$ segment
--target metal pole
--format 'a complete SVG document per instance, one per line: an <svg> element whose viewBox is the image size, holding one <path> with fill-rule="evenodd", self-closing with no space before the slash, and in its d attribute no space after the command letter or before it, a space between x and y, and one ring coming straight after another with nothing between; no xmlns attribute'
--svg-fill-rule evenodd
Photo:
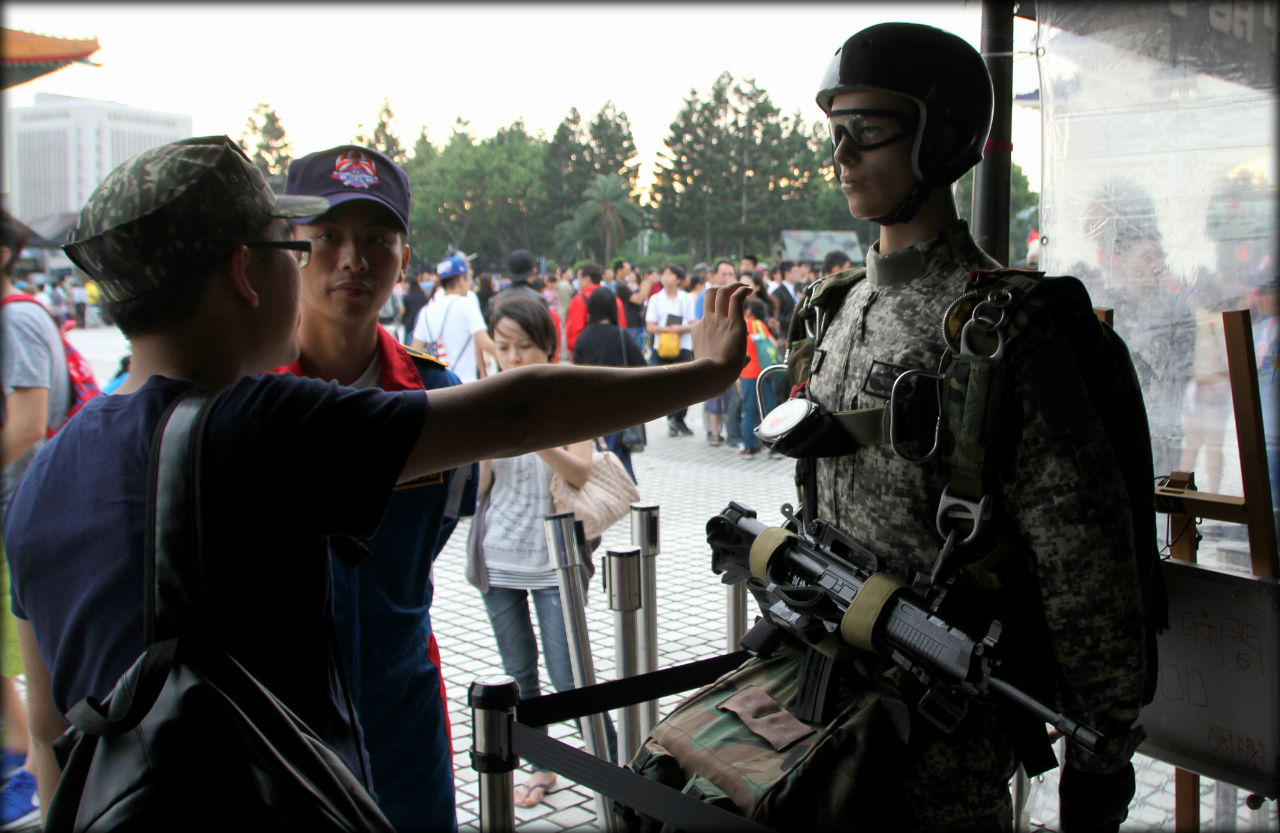
<svg viewBox="0 0 1280 833"><path fill-rule="evenodd" d="M640 604L641 568L640 550L635 548L621 551L608 551L605 558L604 581L609 598L610 609L614 611L616 668L618 678L635 677L639 672L637 633ZM637 704L619 709L619 764L629 760L638 750L643 737L639 732L641 704Z"/></svg>
<svg viewBox="0 0 1280 833"><path fill-rule="evenodd" d="M972 212L975 243L988 254L1002 264L1010 263L1009 232L1009 210L1011 179L1011 133L1013 28L1015 4L1009 0L982 0L981 48L992 80L994 92L994 108L992 126L983 160L975 169Z"/></svg>
<svg viewBox="0 0 1280 833"><path fill-rule="evenodd" d="M659 506L634 504L631 507L631 543L641 551L640 625L637 642L637 649L641 674L658 670L656 559L660 546L659 529ZM658 702L654 700L642 704L639 730L640 738L646 737L658 721Z"/></svg>
<svg viewBox="0 0 1280 833"><path fill-rule="evenodd" d="M1014 817L1013 822L1013 833L1030 833L1030 810L1029 806L1030 788L1030 780L1021 764L1016 769L1013 781L1012 797Z"/></svg>
<svg viewBox="0 0 1280 833"><path fill-rule="evenodd" d="M727 612L727 652L739 651L740 644L747 631L747 593L745 581L739 581L726 586Z"/></svg>
<svg viewBox="0 0 1280 833"><path fill-rule="evenodd" d="M596 680L585 611L585 592L582 567L588 555L583 523L575 520L573 513L559 513L544 517L549 556L557 574L574 684L578 688L594 685ZM604 760L609 760L604 713L596 712L585 717L584 745L589 753ZM606 829L612 831L616 825L607 798L596 792L595 799L597 818L604 820Z"/></svg>
<svg viewBox="0 0 1280 833"><path fill-rule="evenodd" d="M513 792L513 771L518 763L512 744L514 713L518 700L518 686L514 679L505 676L473 681L468 691L468 703L473 711L473 743L470 751L471 765L479 774L479 830L483 833L515 833L515 812Z"/></svg>

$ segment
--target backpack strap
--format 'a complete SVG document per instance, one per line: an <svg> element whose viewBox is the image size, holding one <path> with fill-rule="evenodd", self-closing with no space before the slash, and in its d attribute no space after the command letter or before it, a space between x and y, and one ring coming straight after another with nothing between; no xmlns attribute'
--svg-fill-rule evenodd
<svg viewBox="0 0 1280 833"><path fill-rule="evenodd" d="M164 412L153 435L149 467L144 570L144 652L131 671L135 676L131 687L118 689L108 705L89 695L68 709L67 720L87 735L112 736L132 730L151 709L160 694L175 659L179 636L204 627L204 602L200 583L187 579L192 566L182 564L185 552L199 552L198 471L205 421L219 392L197 388L179 395ZM127 689L128 697L117 696Z"/></svg>
<svg viewBox="0 0 1280 833"><path fill-rule="evenodd" d="M459 296L455 296L454 300L446 307L442 318L441 329L441 335L443 335L450 312L459 299ZM430 341L436 341L437 337L432 331L428 317L425 321L428 335Z"/></svg>
<svg viewBox="0 0 1280 833"><path fill-rule="evenodd" d="M1042 305L1030 301L1043 281L1043 273L1008 269L971 271L967 289L948 306L942 327L947 346L941 366L943 398L942 415L949 441L938 445L939 459L948 471L948 482L940 496L935 517L936 528L944 542L930 577L918 590L924 591L941 580L951 561L983 534L985 522L991 518L1002 465L1007 462L1005 455L988 452L1006 436L1008 368L1004 359L1008 343L1015 340ZM972 586L983 591L1002 587L1001 568L1015 549L999 535L988 537L980 552L965 552L965 570Z"/></svg>
<svg viewBox="0 0 1280 833"><path fill-rule="evenodd" d="M204 596L204 528L202 508L203 440L208 417L220 392L197 388L181 395L171 405L157 427L152 443L146 536L144 623L146 644L204 631L207 623L207 601Z"/></svg>
<svg viewBox="0 0 1280 833"><path fill-rule="evenodd" d="M850 290L867 275L865 266L838 272L820 279L806 287L792 314L788 329L786 361L794 395L805 387L815 367L815 355L821 361L818 350L832 318Z"/></svg>

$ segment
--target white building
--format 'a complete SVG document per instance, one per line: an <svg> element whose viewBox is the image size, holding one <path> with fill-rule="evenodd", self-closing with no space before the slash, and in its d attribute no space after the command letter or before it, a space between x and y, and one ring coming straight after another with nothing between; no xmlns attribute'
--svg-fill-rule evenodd
<svg viewBox="0 0 1280 833"><path fill-rule="evenodd" d="M120 163L146 149L193 135L190 115L143 110L115 103L38 92L33 106L7 108L5 118L6 201L12 214L27 223L61 213L78 212L97 185Z"/></svg>

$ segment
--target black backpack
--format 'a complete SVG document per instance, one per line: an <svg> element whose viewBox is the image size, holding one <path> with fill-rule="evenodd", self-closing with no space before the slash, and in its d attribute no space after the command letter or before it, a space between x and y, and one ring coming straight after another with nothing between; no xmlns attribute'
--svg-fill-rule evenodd
<svg viewBox="0 0 1280 833"><path fill-rule="evenodd" d="M202 434L216 394L200 389L179 397L164 414L153 438L149 482L144 611L146 649L102 703L87 697L68 711L71 727L53 745L62 774L46 816L46 833L173 830L393 831L366 788L333 751L293 712L202 631L204 605L219 601L205 598L199 580L203 554L199 496Z"/></svg>

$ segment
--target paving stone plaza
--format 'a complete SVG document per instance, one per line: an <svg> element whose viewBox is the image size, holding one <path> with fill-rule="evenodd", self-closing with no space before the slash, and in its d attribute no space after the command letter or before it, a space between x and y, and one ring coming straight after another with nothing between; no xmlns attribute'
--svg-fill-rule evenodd
<svg viewBox="0 0 1280 833"><path fill-rule="evenodd" d="M704 443L701 405L688 411L694 437L668 438L663 420L649 424L649 448L633 458L643 504L659 505L660 551L656 561L659 666L666 667L717 655L726 651L726 589L712 572L705 537L705 522L733 500L752 506L768 525L781 522L780 504L795 499L789 460L742 459L728 446L713 448ZM466 697L471 682L502 673L491 629L478 592L463 578L468 524L464 520L435 564L435 599L431 613L441 652L450 704L460 830L476 830L479 816L479 781L469 762L472 723ZM1165 763L1138 756L1138 788L1124 831L1174 831L1174 769ZM1201 829L1207 831L1280 831L1275 801L1254 812L1244 807L1245 792L1201 778ZM543 804L533 808L516 808L518 830L551 831L597 827L593 793L562 778ZM595 668L599 681L615 679L614 622L597 568L586 611ZM71 333L71 339L88 357L101 384L111 377L128 346L115 328L100 327ZM1034 781L1030 802L1030 830L1057 830L1056 771ZM629 519L611 528L594 556L598 568L606 550L631 548ZM575 727L568 723L551 726L551 735L579 748L582 744ZM675 695L660 702L660 715L669 711L681 698ZM528 772L522 768L514 774L519 784ZM545 691L551 690L544 670L541 674Z"/></svg>

